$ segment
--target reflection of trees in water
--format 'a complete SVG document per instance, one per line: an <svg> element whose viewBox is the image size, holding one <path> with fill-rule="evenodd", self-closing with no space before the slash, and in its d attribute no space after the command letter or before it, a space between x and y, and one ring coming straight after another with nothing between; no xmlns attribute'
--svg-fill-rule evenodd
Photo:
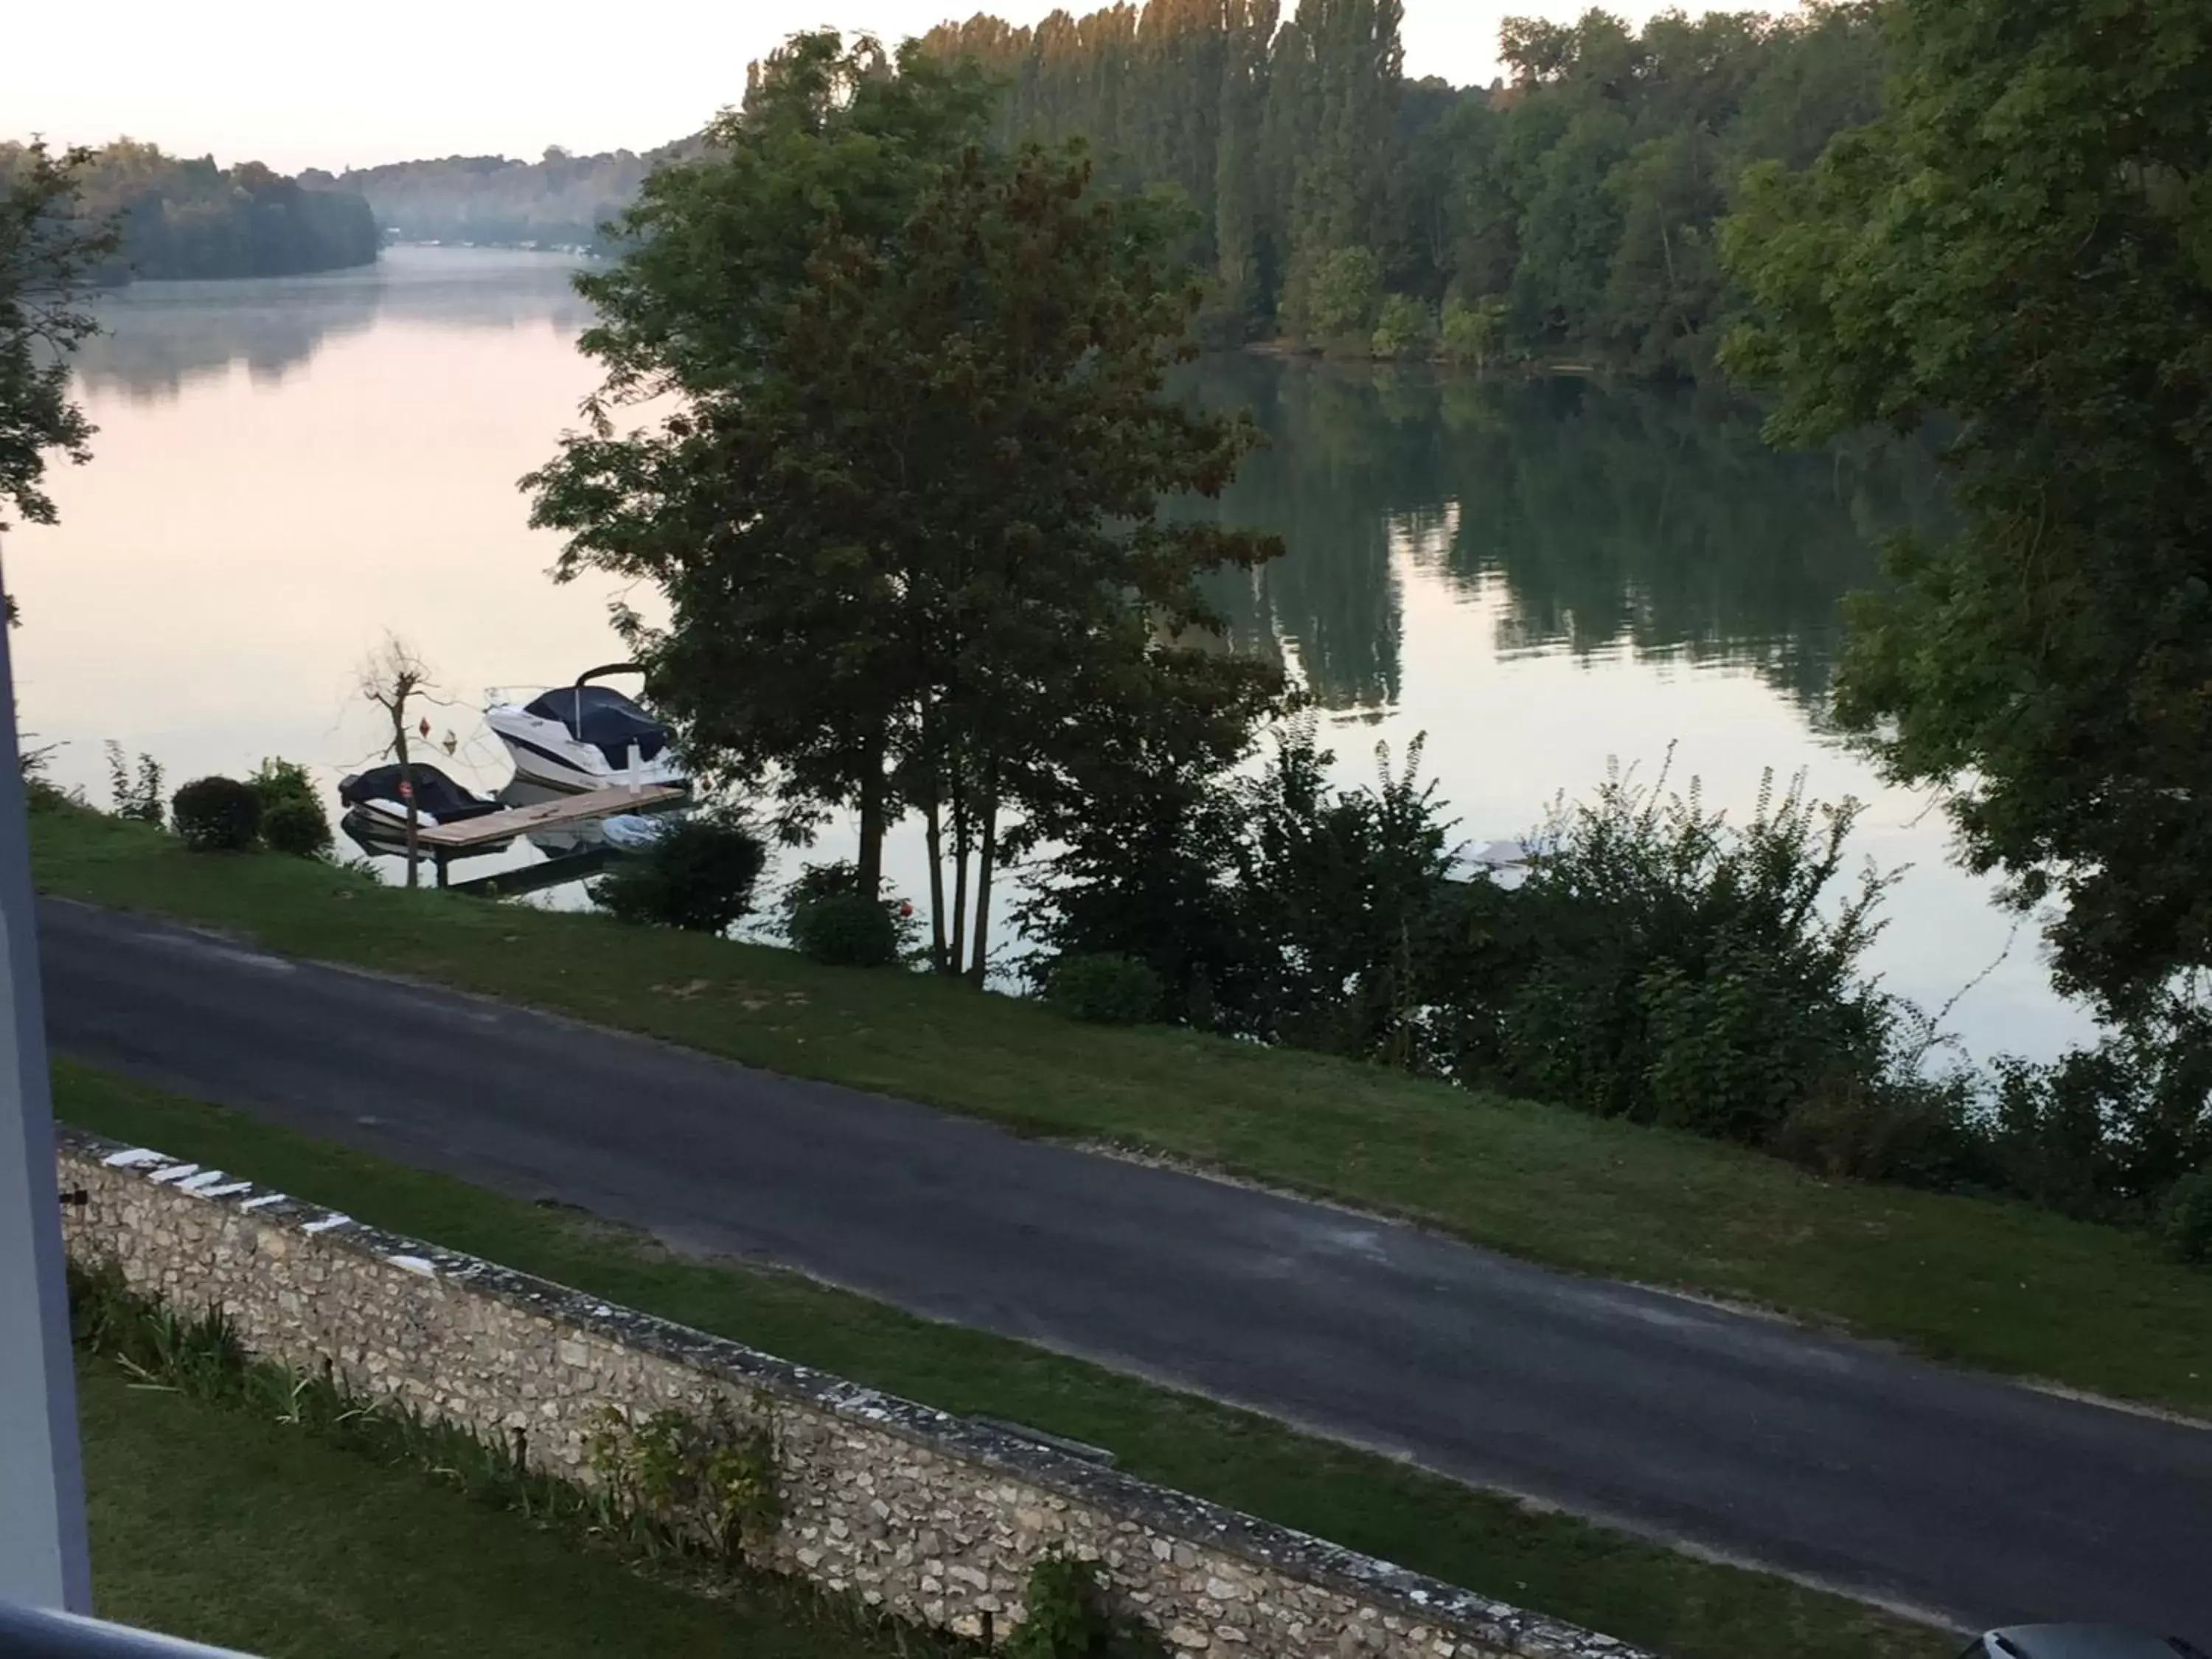
<svg viewBox="0 0 2212 1659"><path fill-rule="evenodd" d="M588 322L589 308L568 285L576 262L550 255L403 249L388 252L378 266L306 277L137 283L101 298L103 333L79 349L76 365L86 385L95 392L117 390L142 401L167 401L195 379L223 374L241 362L257 381L275 382L308 362L323 344L387 321L476 330L543 325L574 333Z"/></svg>
<svg viewBox="0 0 2212 1659"><path fill-rule="evenodd" d="M1775 453L1759 441L1758 413L1741 404L1657 391L1610 389L1577 380L1505 380L1237 358L1209 361L1198 372L1203 396L1249 404L1275 443L1249 461L1220 507L1223 516L1283 533L1291 552L1258 580L1228 596L1241 636L1297 640L1316 693L1332 706L1372 704L1396 695L1401 600L1389 571L1392 539L1468 591L1502 580L1507 608L1498 641L1500 650L1682 652L1695 659L1747 664L1803 702L1822 698L1840 636L1839 597L1875 580L1875 538L1888 529L1932 523L1942 512L1936 468L1925 449L1867 441L1813 454Z"/></svg>

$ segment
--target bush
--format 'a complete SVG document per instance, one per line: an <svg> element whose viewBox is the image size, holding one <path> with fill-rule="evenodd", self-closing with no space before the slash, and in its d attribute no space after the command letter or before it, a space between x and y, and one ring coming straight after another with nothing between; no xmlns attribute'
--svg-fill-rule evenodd
<svg viewBox="0 0 2212 1659"><path fill-rule="evenodd" d="M1972 1118L1970 1091L1964 1079L1906 1085L1897 1080L1832 1074L1820 1078L1796 1099L1767 1146L1774 1154L1826 1176L1891 1182L1935 1190L1985 1186L1991 1181L1989 1152Z"/></svg>
<svg viewBox="0 0 2212 1659"><path fill-rule="evenodd" d="M590 889L592 899L623 921L719 934L726 932L752 908L757 885L768 860L763 840L746 824L725 816L702 816L674 824L643 854L619 864Z"/></svg>
<svg viewBox="0 0 2212 1659"><path fill-rule="evenodd" d="M262 804L261 836L265 844L275 851L301 857L317 857L331 846L331 833L327 814L312 778L303 765L279 758L264 759L251 782Z"/></svg>
<svg viewBox="0 0 2212 1659"><path fill-rule="evenodd" d="M1044 986L1044 1000L1079 1020L1105 1024L1133 1025L1152 1022L1161 1016L1165 990L1161 976L1146 962L1117 953L1065 956L1051 964Z"/></svg>
<svg viewBox="0 0 2212 1659"><path fill-rule="evenodd" d="M264 810L260 822L260 836L265 845L277 853L301 858L316 858L330 848L332 840L328 818L319 802L285 797Z"/></svg>
<svg viewBox="0 0 2212 1659"><path fill-rule="evenodd" d="M1379 358L1425 362L1434 353L1437 332L1436 320L1429 307L1418 299L1394 293L1384 299L1370 343L1373 355Z"/></svg>
<svg viewBox="0 0 2212 1659"><path fill-rule="evenodd" d="M1765 1145L1813 1091L1844 1078L1869 1085L1904 1079L1896 1039L1908 1011L1878 992L1859 969L1879 927L1875 914L1890 879L1868 870L1854 890L1826 902L1858 805L1808 803L1797 783L1775 799L1770 777L1750 821L1739 828L1704 810L1694 783L1686 797L1613 775L1590 803L1558 810L1534 842L1522 899L1538 945L1536 960L1503 1010L1496 1065L1506 1083L1540 1099L1752 1145Z"/></svg>
<svg viewBox="0 0 2212 1659"><path fill-rule="evenodd" d="M2159 1231L2169 1252L2178 1260L2196 1265L2212 1266L2212 1164L2179 1180L2166 1195L2159 1212Z"/></svg>
<svg viewBox="0 0 2212 1659"><path fill-rule="evenodd" d="M1499 356L1503 333L1504 306L1497 298L1488 297L1469 305L1455 298L1447 300L1442 310L1438 342L1443 354L1449 362L1465 366L1480 367Z"/></svg>
<svg viewBox="0 0 2212 1659"><path fill-rule="evenodd" d="M854 890L830 892L799 900L790 909L787 931L793 947L811 959L830 966L885 967L901 960L899 920L884 902Z"/></svg>
<svg viewBox="0 0 2212 1659"><path fill-rule="evenodd" d="M1285 303L1296 331L1310 343L1365 347L1375 325L1382 272L1378 256L1363 246L1300 255L1296 260Z"/></svg>
<svg viewBox="0 0 2212 1659"><path fill-rule="evenodd" d="M1004 1644L1008 1659L1147 1659L1167 1652L1157 1634L1133 1616L1118 1615L1108 1600L1108 1580L1097 1563L1074 1559L1056 1545L1032 1564L1023 1593L1024 1618Z"/></svg>
<svg viewBox="0 0 2212 1659"><path fill-rule="evenodd" d="M193 781L177 791L170 806L177 834L195 851L241 851L253 847L258 836L262 815L261 798L252 785L228 777L212 776Z"/></svg>

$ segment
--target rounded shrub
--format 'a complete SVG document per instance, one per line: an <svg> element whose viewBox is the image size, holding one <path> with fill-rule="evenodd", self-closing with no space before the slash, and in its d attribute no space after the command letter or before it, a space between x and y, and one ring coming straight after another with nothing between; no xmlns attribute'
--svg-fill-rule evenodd
<svg viewBox="0 0 2212 1659"><path fill-rule="evenodd" d="M2179 1260L2199 1266L2212 1266L2212 1165L2208 1165L2177 1181L2162 1202L2159 1214L2159 1230L2168 1251Z"/></svg>
<svg viewBox="0 0 2212 1659"><path fill-rule="evenodd" d="M197 851L238 851L252 848L258 836L262 817L261 797L252 785L230 778L212 775L188 782L172 799L172 817L177 832L189 848Z"/></svg>
<svg viewBox="0 0 2212 1659"><path fill-rule="evenodd" d="M316 858L331 846L331 833L327 816L320 802L311 797L287 795L264 807L259 832L264 843L276 852L304 858Z"/></svg>
<svg viewBox="0 0 2212 1659"><path fill-rule="evenodd" d="M751 910L757 883L767 860L767 848L760 836L746 826L723 817L701 817L672 824L645 853L620 863L590 889L594 900L623 921L720 934Z"/></svg>
<svg viewBox="0 0 2212 1659"><path fill-rule="evenodd" d="M1092 1023L1122 1025L1142 1024L1159 1018L1165 990L1163 980L1149 964L1135 957L1115 953L1070 954L1053 963L1044 983L1045 1001L1075 1018Z"/></svg>
<svg viewBox="0 0 2212 1659"><path fill-rule="evenodd" d="M787 931L793 947L811 959L828 965L864 967L889 966L900 957L899 921L884 902L855 891L832 891L794 903L790 911Z"/></svg>

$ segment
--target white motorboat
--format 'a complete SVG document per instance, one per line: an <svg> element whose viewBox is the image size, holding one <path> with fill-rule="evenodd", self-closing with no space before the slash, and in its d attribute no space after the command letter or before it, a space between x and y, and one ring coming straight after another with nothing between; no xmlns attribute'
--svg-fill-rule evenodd
<svg viewBox="0 0 2212 1659"><path fill-rule="evenodd" d="M688 781L669 745L667 730L629 698L594 681L612 675L641 672L635 664L617 664L589 670L572 685L544 690L524 702L520 694L489 691L484 722L508 749L520 779L570 793L617 787L683 786Z"/></svg>

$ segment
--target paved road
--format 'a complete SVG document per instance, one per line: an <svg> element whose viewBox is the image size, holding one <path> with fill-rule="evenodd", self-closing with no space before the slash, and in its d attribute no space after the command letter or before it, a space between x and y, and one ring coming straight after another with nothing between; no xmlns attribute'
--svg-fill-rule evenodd
<svg viewBox="0 0 2212 1659"><path fill-rule="evenodd" d="M673 1247L781 1262L929 1315L1036 1341L1259 1408L1451 1473L1976 1626L2044 1617L2137 1619L2212 1643L2212 1432L2027 1391L1669 1297L1547 1272L1396 1224L1028 1140L911 1104L769 1074L501 1005L264 956L191 932L48 901L40 911L50 1030L58 1049L317 1133L522 1195L554 1197L649 1230Z"/></svg>

